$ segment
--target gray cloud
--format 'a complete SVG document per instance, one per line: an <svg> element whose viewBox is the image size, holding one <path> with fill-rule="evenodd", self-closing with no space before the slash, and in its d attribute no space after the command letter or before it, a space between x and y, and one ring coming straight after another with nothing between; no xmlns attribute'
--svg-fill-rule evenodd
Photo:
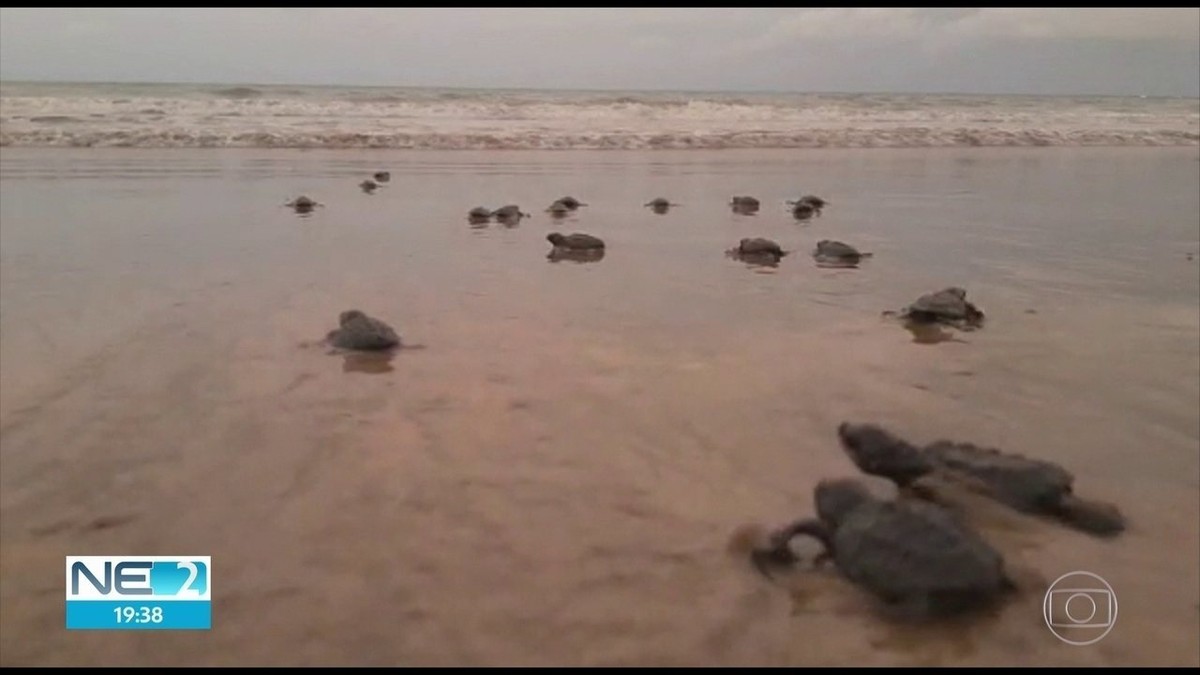
<svg viewBox="0 0 1200 675"><path fill-rule="evenodd" d="M847 91L924 91L1200 95L1200 8L1037 9L729 8L361 9L196 9L0 8L0 79L12 80L153 81L504 87Z"/></svg>

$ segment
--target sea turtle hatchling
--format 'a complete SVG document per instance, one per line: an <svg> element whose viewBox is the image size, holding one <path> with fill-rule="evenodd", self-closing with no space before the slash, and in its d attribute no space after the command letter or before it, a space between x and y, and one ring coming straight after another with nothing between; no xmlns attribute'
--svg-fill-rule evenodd
<svg viewBox="0 0 1200 675"><path fill-rule="evenodd" d="M577 209L583 206L587 206L587 204L580 201L572 196L565 196L555 201L562 204L572 211Z"/></svg>
<svg viewBox="0 0 1200 675"><path fill-rule="evenodd" d="M1051 517L1067 525L1088 533L1103 536L1117 535L1125 529L1125 519L1117 507L1109 503L1085 499L1075 495L1073 490L1074 476L1060 465L969 443L940 440L920 448L877 425L842 422L837 429L842 448L862 473L889 479L901 488L910 488L915 496L929 497L929 491L919 481L926 476L943 475L973 485L990 498L1020 512Z"/></svg>
<svg viewBox="0 0 1200 675"><path fill-rule="evenodd" d="M302 195L287 203L286 202L285 206L292 208L298 213L309 213L316 207L323 205L308 197Z"/></svg>
<svg viewBox="0 0 1200 675"><path fill-rule="evenodd" d="M385 183L390 181L390 172L386 171L378 171L373 174L374 180L379 183Z"/></svg>
<svg viewBox="0 0 1200 675"><path fill-rule="evenodd" d="M728 257L756 266L777 267L780 261L789 252L782 249L779 244L772 240L763 238L742 238L737 247L725 251Z"/></svg>
<svg viewBox="0 0 1200 675"><path fill-rule="evenodd" d="M492 210L485 207L475 207L470 210L468 214L468 219L472 222L486 222L490 220L492 216Z"/></svg>
<svg viewBox="0 0 1200 675"><path fill-rule="evenodd" d="M764 238L743 238L740 241L736 251L743 255L770 255L781 258L787 254L778 243L772 240Z"/></svg>
<svg viewBox="0 0 1200 675"><path fill-rule="evenodd" d="M1114 504L1078 497L1073 490L1074 476L1060 465L969 443L940 440L925 446L924 451L925 458L940 471L953 475L964 476L985 487L990 497L1018 511L1050 517L1076 529L1099 536L1114 536L1125 530L1125 518Z"/></svg>
<svg viewBox="0 0 1200 675"><path fill-rule="evenodd" d="M856 266L862 259L873 254L861 252L852 246L836 240L821 240L817 244L812 255L818 264L833 266Z"/></svg>
<svg viewBox="0 0 1200 675"><path fill-rule="evenodd" d="M960 287L949 287L942 290L920 296L917 300L900 312L901 318L920 323L940 323L954 326L962 330L972 330L982 326L984 319L984 313L966 299L966 290Z"/></svg>
<svg viewBox="0 0 1200 675"><path fill-rule="evenodd" d="M818 519L799 520L771 534L768 546L754 550L751 557L760 570L769 575L768 565L797 561L787 544L798 535L814 536L824 545L826 554L845 578L894 608L922 617L944 616L986 606L1015 588L1006 571L1003 556L982 538L943 507L917 500L882 500L873 496L861 481L846 478L820 481L814 493Z"/></svg>
<svg viewBox="0 0 1200 675"><path fill-rule="evenodd" d="M329 332L326 337L326 342L333 348L360 351L380 351L400 346L401 342L400 338L394 330L384 322L370 317L358 310L346 310L339 315L339 328Z"/></svg>
<svg viewBox="0 0 1200 675"><path fill-rule="evenodd" d="M822 198L814 195L803 195L800 199L793 201L788 201L787 204L794 207L796 205L801 204L805 204L811 207L818 216L823 208L828 205L828 202Z"/></svg>
<svg viewBox="0 0 1200 675"><path fill-rule="evenodd" d="M760 209L760 203L758 199L750 196L734 196L730 202L730 206L735 213L747 215L755 213Z"/></svg>
<svg viewBox="0 0 1200 675"><path fill-rule="evenodd" d="M561 200L557 200L550 205L546 210L550 214L555 217L562 217L567 215L573 211L573 209Z"/></svg>
<svg viewBox="0 0 1200 675"><path fill-rule="evenodd" d="M657 213L665 213L673 206L679 206L671 202L667 198L658 197L644 204L644 207L648 207Z"/></svg>
<svg viewBox="0 0 1200 675"><path fill-rule="evenodd" d="M505 205L492 212L492 216L501 221L516 221L522 218L530 216L529 214L523 213L517 205Z"/></svg>
<svg viewBox="0 0 1200 675"><path fill-rule="evenodd" d="M605 243L597 237L588 234L580 233L574 233L567 235L557 232L547 234L546 238L556 250L577 251L593 251L605 248Z"/></svg>
<svg viewBox="0 0 1200 675"><path fill-rule="evenodd" d="M792 214L795 219L800 220L805 220L809 219L819 211L811 204L807 202L797 202L792 207Z"/></svg>
<svg viewBox="0 0 1200 675"><path fill-rule="evenodd" d="M375 181L369 179L362 181L359 185L363 192L370 194L374 192L379 186Z"/></svg>

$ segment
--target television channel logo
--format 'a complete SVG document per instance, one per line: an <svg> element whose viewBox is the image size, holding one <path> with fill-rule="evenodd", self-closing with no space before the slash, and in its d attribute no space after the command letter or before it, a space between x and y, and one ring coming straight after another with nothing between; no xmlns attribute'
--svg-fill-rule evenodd
<svg viewBox="0 0 1200 675"><path fill-rule="evenodd" d="M211 630L211 557L205 556L66 556L66 628L71 630Z"/></svg>
<svg viewBox="0 0 1200 675"><path fill-rule="evenodd" d="M1099 576L1089 572L1077 571L1060 576L1049 588L1044 598L1043 608L1046 624L1054 635L1067 644L1082 646L1093 644L1104 638L1112 629L1116 622L1118 611L1117 599L1110 585Z"/></svg>

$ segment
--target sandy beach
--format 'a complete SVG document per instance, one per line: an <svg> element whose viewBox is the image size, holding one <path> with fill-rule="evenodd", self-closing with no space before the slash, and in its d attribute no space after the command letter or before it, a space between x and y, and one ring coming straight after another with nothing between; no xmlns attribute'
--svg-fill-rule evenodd
<svg viewBox="0 0 1200 675"><path fill-rule="evenodd" d="M1200 666L1200 259L1200 160L1191 148L1001 148L595 151L407 151L234 149L4 148L0 156L0 663L6 666L305 665ZM1097 539L1038 519L1009 516L991 534L1024 585L1019 595L988 618L926 628L882 620L862 592L826 573L769 583L728 550L732 535L747 524L777 525L809 513L817 480L856 473L834 434L841 420L879 422L921 444L948 437L1055 461L1074 472L1077 492L1119 504L1131 525L1119 539ZM64 555L212 555L213 630L199 633L88 633L63 629ZM1061 643L1043 622L1042 596L1053 579L1079 569L1103 576L1121 603L1112 633L1088 648ZM881 314L945 286L963 286L989 318L985 328L930 345ZM351 307L388 321L410 346L388 359L331 355L317 343ZM592 233L608 243L604 259L589 263L547 261L551 231ZM770 237L792 252L777 268L754 268L723 255L743 237ZM839 239L875 254L857 269L819 269L808 254L819 239ZM470 227L467 210L514 203L532 215L515 226ZM783 203L809 192L830 200L821 217L796 223ZM543 210L566 193L589 205L559 221ZM745 193L763 201L756 216L732 214L726 202ZM304 218L281 205L301 193L325 205ZM369 196L356 183L384 168L392 181ZM658 195L681 205L660 216L642 205Z"/></svg>

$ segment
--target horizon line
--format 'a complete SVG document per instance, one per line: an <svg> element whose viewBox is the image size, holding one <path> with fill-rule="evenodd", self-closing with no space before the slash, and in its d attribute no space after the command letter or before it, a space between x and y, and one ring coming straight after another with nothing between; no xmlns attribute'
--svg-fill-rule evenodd
<svg viewBox="0 0 1200 675"><path fill-rule="evenodd" d="M1001 92L979 92L920 90L909 91L883 90L834 91L770 89L664 89L642 88L592 88L434 85L398 84L347 84L335 83L313 84L286 82L153 81L147 80L112 80L24 79L0 77L0 84L112 85L155 85L275 87L400 89L461 90L470 91L517 91L603 93L675 93L720 94L845 95L898 95L1064 97L1152 98L1200 100L1200 95L1174 94L1057 93Z"/></svg>

